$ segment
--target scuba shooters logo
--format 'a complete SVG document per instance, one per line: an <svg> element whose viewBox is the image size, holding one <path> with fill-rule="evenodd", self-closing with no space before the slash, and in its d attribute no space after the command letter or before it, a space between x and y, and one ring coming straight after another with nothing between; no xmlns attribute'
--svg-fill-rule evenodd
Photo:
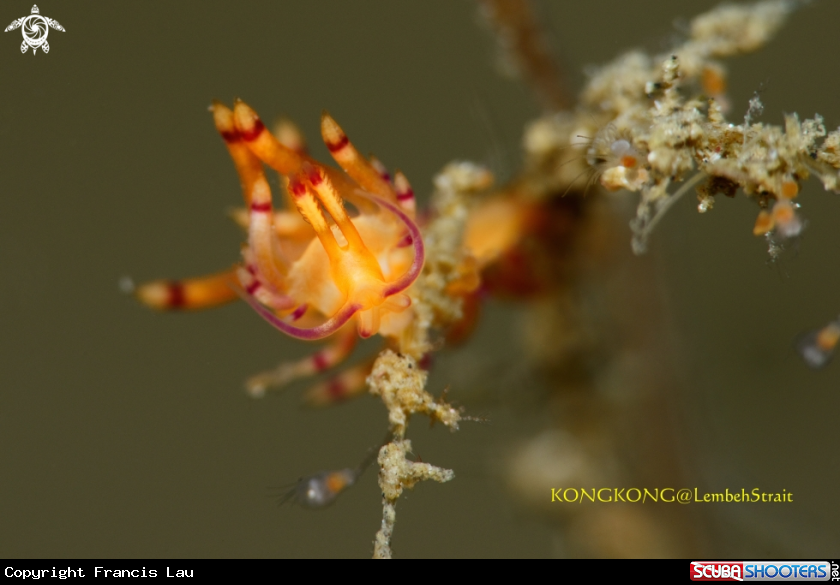
<svg viewBox="0 0 840 585"><path fill-rule="evenodd" d="M690 580L695 581L790 581L794 582L811 581L830 581L832 574L832 564L827 561L693 561L690 566Z"/></svg>
<svg viewBox="0 0 840 585"><path fill-rule="evenodd" d="M744 573L743 570L743 563L739 562L692 562L690 577L692 581L742 581Z"/></svg>
<svg viewBox="0 0 840 585"><path fill-rule="evenodd" d="M20 28L22 29L23 41L20 48L22 53L26 53L29 48L32 48L33 56L40 47L44 53L48 53L50 49L47 39L49 28L64 32L66 31L57 21L40 15L40 11L37 5L33 5L30 16L18 18L5 28L4 32L8 32Z"/></svg>

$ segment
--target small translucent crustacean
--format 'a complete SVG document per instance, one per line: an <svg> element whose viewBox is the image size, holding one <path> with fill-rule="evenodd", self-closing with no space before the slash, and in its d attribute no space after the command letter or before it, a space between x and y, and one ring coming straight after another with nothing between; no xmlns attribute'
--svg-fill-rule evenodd
<svg viewBox="0 0 840 585"><path fill-rule="evenodd" d="M800 355L808 366L814 369L819 369L828 364L831 360L840 338L840 316L823 327L802 334L795 342L795 346Z"/></svg>
<svg viewBox="0 0 840 585"><path fill-rule="evenodd" d="M370 450L363 461L355 468L348 468L330 471L324 471L301 478L287 491L282 495L279 501L280 505L290 501L308 509L323 509L333 503L340 494L353 485L376 458L379 450L379 445ZM383 444L387 443L391 438L389 434Z"/></svg>
<svg viewBox="0 0 840 585"><path fill-rule="evenodd" d="M586 156L587 163L596 171L602 185L613 192L625 188L631 190L638 190L648 179L648 172L644 167L645 157L637 148L633 146L631 133L626 130L620 130L610 123L595 136L587 149Z"/></svg>
<svg viewBox="0 0 840 585"><path fill-rule="evenodd" d="M754 235L763 235L772 232L780 238L784 240L798 237L806 225L798 212L799 205L793 201L799 193L799 186L793 179L781 181L779 193L775 202L770 210L762 209L759 213L753 231Z"/></svg>
<svg viewBox="0 0 840 585"><path fill-rule="evenodd" d="M279 503L282 504L291 501L305 508L314 509L322 509L332 504L343 491L353 485L358 477L358 472L354 469L348 468L336 471L326 471L302 478L286 494L282 496Z"/></svg>

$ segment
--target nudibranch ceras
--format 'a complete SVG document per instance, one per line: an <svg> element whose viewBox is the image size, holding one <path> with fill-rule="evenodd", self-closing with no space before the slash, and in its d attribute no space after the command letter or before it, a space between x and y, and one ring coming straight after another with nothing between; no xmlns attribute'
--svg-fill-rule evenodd
<svg viewBox="0 0 840 585"><path fill-rule="evenodd" d="M255 112L239 99L232 110L217 101L212 106L215 125L224 140L238 172L247 209L243 220L249 236L243 248L244 263L231 271L214 276L177 282L157 281L138 288L138 297L155 308L201 308L229 301L238 294L267 321L285 333L301 339L318 339L330 336L354 318L362 338L378 333L397 337L411 320L410 299L405 292L417 278L424 264L424 250L420 231L415 221L415 199L407 179L398 171L392 182L380 162L362 157L336 122L327 112L322 115L321 132L329 152L344 172L319 163L307 155L300 139L281 140L270 133ZM290 209L275 210L263 164L280 173ZM350 202L358 211L351 218L343 202Z"/></svg>

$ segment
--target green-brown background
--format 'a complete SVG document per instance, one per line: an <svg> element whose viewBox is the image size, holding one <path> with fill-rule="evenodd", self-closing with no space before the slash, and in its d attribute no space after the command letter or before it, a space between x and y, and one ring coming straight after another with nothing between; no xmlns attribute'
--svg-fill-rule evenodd
<svg viewBox="0 0 840 585"><path fill-rule="evenodd" d="M49 32L50 54L20 54L20 31L0 35L0 520L0 557L233 557L368 556L381 511L373 473L324 513L275 506L267 488L322 469L354 465L384 433L384 409L369 397L325 412L299 409L299 386L257 402L242 392L242 379L283 359L304 355L311 347L285 339L240 304L200 315L151 314L118 291L118 279L194 275L222 268L236 260L240 235L224 215L239 199L236 175L206 110L211 99L244 98L269 120L283 112L300 123L320 159L326 155L316 138L320 110L327 107L361 148L404 170L419 193L429 193L432 174L453 158L486 162L502 175L516 170L521 127L538 112L525 89L494 70L494 44L477 23L475 4L468 1L175 2L120 3L47 0L39 9L67 29ZM761 554L836 555L838 544L837 461L840 363L816 373L806 370L790 349L792 337L840 312L838 265L840 199L809 182L801 199L810 224L797 255L778 270L766 268L764 244L750 233L756 209L744 200L726 201L702 217L687 197L653 237L662 290L679 331L685 387L678 391L682 425L696 453L704 489L753 488L794 491L796 504L704 508L721 535L714 550L723 557ZM525 513L508 499L496 479L500 453L517 437L536 433L540 420L485 396L528 393L530 385L511 374L502 393L486 364L518 371L512 309L494 306L472 346L442 362L431 388L452 384L452 397L492 418L492 425L469 425L455 435L417 421L411 433L422 459L456 469L457 479L448 485L422 485L400 502L394 545L398 556L548 556L556 552L550 530L539 515ZM836 58L840 3L823 0L799 12L764 51L731 61L733 111L742 111L753 90L764 84L765 121L780 123L782 111L822 112L830 128L840 125L840 68ZM584 65L603 62L632 45L663 51L688 18L713 2L544 2L540 11L577 83ZM17 0L0 4L0 26L30 13L31 3Z"/></svg>

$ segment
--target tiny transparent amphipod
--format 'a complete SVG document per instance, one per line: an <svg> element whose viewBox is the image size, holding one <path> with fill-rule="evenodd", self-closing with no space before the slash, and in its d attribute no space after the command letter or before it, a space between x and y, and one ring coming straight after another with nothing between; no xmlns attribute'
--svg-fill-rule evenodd
<svg viewBox="0 0 840 585"><path fill-rule="evenodd" d="M627 131L619 130L611 123L595 137L587 150L586 157L587 162L600 176L600 183L610 191L625 189L637 192L650 177L644 166L646 158L633 144L631 134Z"/></svg>
<svg viewBox="0 0 840 585"><path fill-rule="evenodd" d="M795 348L808 366L814 369L820 369L829 363L833 356L840 338L840 317L821 328L811 331L805 333L798 338L795 343Z"/></svg>
<svg viewBox="0 0 840 585"><path fill-rule="evenodd" d="M359 475L358 470L348 469L323 472L302 478L287 492L282 496L279 502L280 505L290 501L309 509L322 509L332 504L341 493L354 484Z"/></svg>
<svg viewBox="0 0 840 585"><path fill-rule="evenodd" d="M287 491L281 497L279 503L281 505L289 501L309 509L322 509L332 504L339 495L355 484L358 479L377 457L381 445L371 449L359 465L355 468L347 468L339 470L320 472L300 479ZM382 444L390 442L392 435L388 434Z"/></svg>

